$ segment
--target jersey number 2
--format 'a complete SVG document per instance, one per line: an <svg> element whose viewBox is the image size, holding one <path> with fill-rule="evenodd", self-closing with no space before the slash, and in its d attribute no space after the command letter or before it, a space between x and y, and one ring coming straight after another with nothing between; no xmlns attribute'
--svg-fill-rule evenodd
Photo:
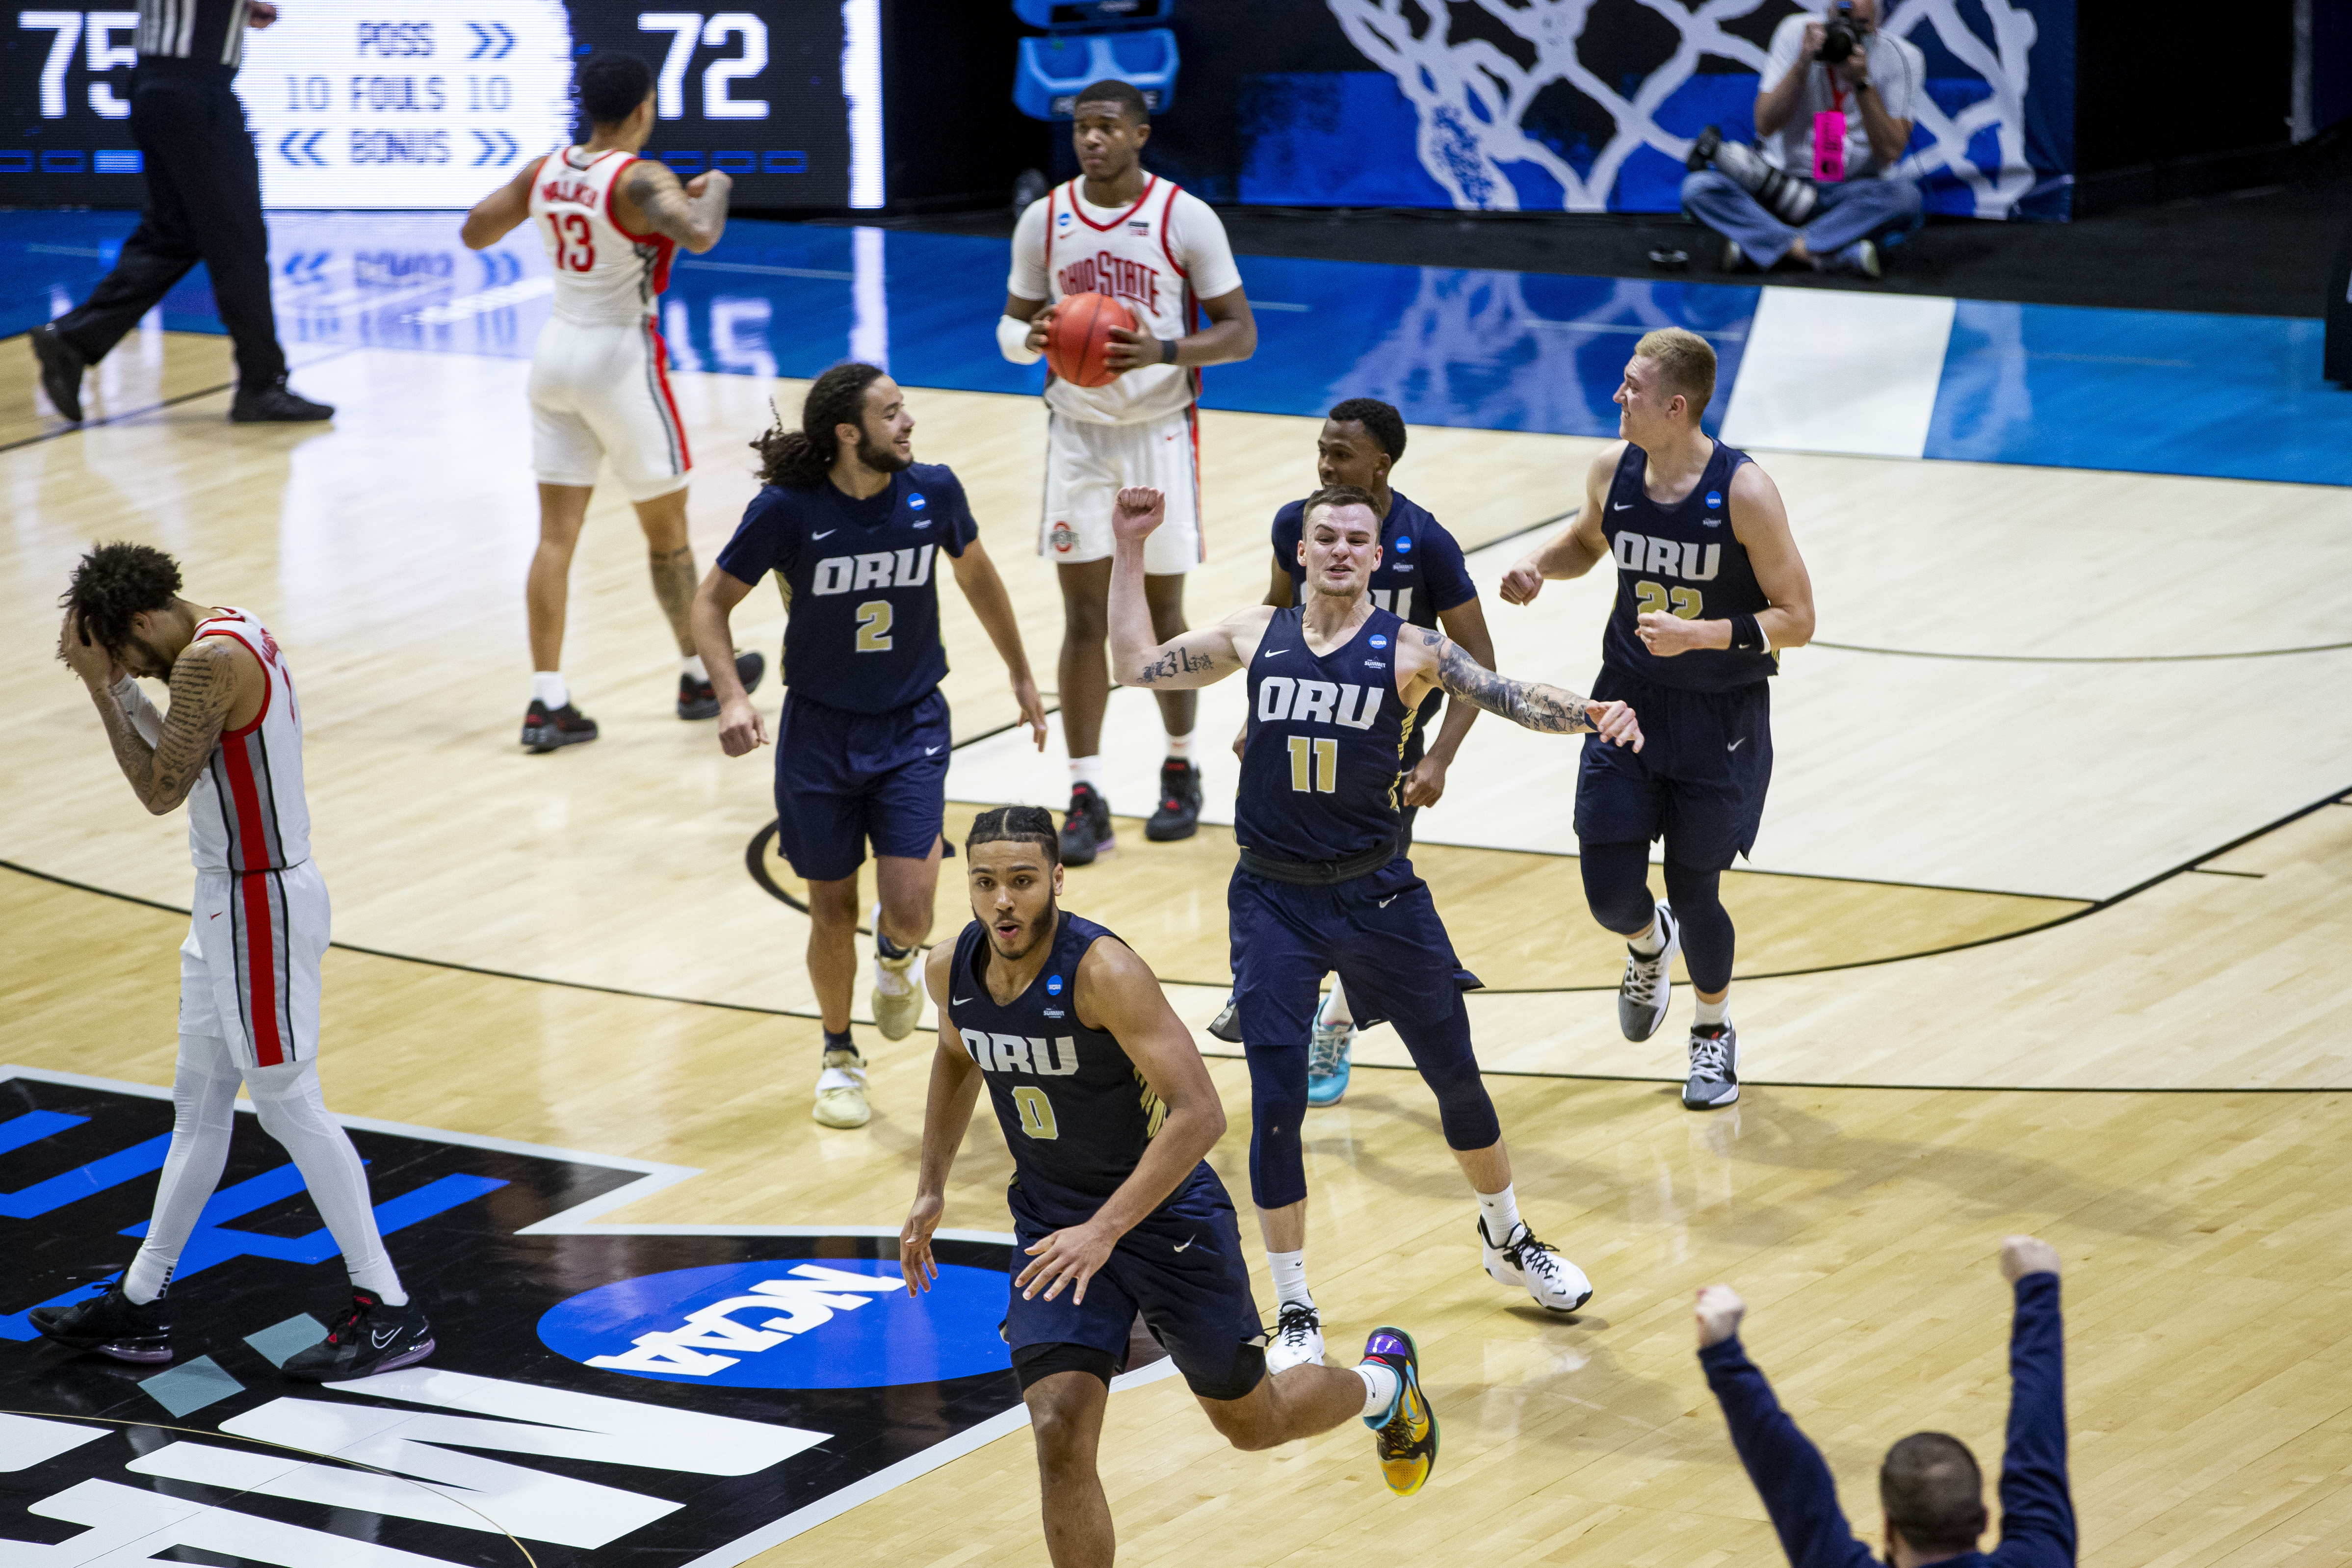
<svg viewBox="0 0 2352 1568"><path fill-rule="evenodd" d="M578 213L558 214L548 215L555 244L554 265L557 269L585 273L594 268L595 261L593 230L587 216Z"/></svg>
<svg viewBox="0 0 2352 1568"><path fill-rule="evenodd" d="M1336 793L1337 756L1337 740L1293 736L1286 742L1294 792Z"/></svg>
<svg viewBox="0 0 2352 1568"><path fill-rule="evenodd" d="M857 626L855 645L856 652L889 651L893 646L890 632L894 618L892 604L888 601L870 601L857 606L856 613Z"/></svg>
<svg viewBox="0 0 2352 1568"><path fill-rule="evenodd" d="M1700 591L1687 587L1675 587L1670 594L1663 584L1648 580L1640 580L1634 584L1640 614L1666 612L1671 603L1671 613L1681 618L1695 619L1702 617L1703 596Z"/></svg>
<svg viewBox="0 0 2352 1568"><path fill-rule="evenodd" d="M1058 1129L1054 1110L1045 1091L1035 1087L1024 1085L1013 1089L1012 1095L1019 1113L1023 1131L1033 1140L1054 1140L1058 1138Z"/></svg>

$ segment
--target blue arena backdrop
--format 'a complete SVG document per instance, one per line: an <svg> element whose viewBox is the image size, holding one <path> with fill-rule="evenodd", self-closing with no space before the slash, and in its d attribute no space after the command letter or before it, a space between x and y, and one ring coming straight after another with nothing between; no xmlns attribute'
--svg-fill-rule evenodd
<svg viewBox="0 0 2352 1568"><path fill-rule="evenodd" d="M442 209L467 206L527 160L572 139L572 62L596 49L628 49L656 69L659 125L647 150L687 177L714 167L732 175L740 207L880 208L885 201L882 137L882 0L752 0L741 10L650 11L620 0L294 0L273 27L248 35L237 86L261 160L265 202L271 208ZM0 205L138 205L142 159L128 123L137 11L11 10L0 19Z"/></svg>
<svg viewBox="0 0 2352 1568"><path fill-rule="evenodd" d="M1154 163L1211 200L1290 206L1391 206L1501 211L1675 211L1690 139L1710 122L1734 141L1753 135L1752 107L1773 26L1794 10L1822 10L1825 0L1527 0L1516 5L1440 4L1435 0L1189 0L1174 19L1185 63L1175 110L1154 131ZM2066 218L2074 159L2075 0L1887 0L1885 28L1923 50L1928 78L1906 167L1926 182L1929 211L1989 217Z"/></svg>

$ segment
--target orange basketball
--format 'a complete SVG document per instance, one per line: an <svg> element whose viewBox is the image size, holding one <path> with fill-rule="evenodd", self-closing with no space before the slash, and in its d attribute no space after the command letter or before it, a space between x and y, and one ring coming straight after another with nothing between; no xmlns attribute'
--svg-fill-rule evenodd
<svg viewBox="0 0 2352 1568"><path fill-rule="evenodd" d="M1056 308L1047 332L1045 353L1050 370L1060 379L1082 387L1100 387L1115 380L1118 373L1109 366L1106 358L1111 343L1109 332L1113 327L1132 331L1137 324L1129 308L1108 296L1088 292L1066 297Z"/></svg>

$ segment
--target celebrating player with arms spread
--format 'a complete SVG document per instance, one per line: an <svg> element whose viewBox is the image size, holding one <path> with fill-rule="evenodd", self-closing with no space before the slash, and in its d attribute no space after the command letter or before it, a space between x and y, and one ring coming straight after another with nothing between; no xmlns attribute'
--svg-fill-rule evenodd
<svg viewBox="0 0 2352 1568"><path fill-rule="evenodd" d="M1138 1313L1173 1361L1217 1430L1240 1449L1261 1450L1330 1429L1359 1415L1377 1434L1376 1449L1391 1491L1416 1492L1433 1466L1439 1437L1410 1337L1391 1327L1374 1331L1356 1369L1301 1365L1270 1373L1231 1200L1204 1157L1226 1128L1220 1099L1191 1037L1144 962L1104 927L1059 910L1058 832L1044 808L1010 806L981 814L965 845L972 920L956 942L933 949L926 975L940 1017L916 1200L902 1233L901 1268L911 1293L937 1278L930 1242L943 1215L946 1181L984 1081L1016 1165L1008 1197L1026 1265L1013 1280L1003 1331L1035 1430L1048 1550L1055 1568L1107 1568L1114 1554L1113 1525L1094 1462L1111 1379L1121 1371Z"/></svg>
<svg viewBox="0 0 2352 1568"><path fill-rule="evenodd" d="M1427 889L1401 849L1401 798L1410 730L1426 696L1437 689L1538 731L1592 734L1636 750L1643 740L1632 708L1498 675L1479 665L1439 630L1414 627L1371 602L1368 588L1381 554L1375 501L1362 489L1328 486L1307 500L1300 564L1307 595L1295 608L1258 605L1163 644L1154 637L1141 584L1146 541L1160 522L1163 498L1150 489L1123 489L1118 500L1109 626L1117 672L1125 684L1196 688L1246 671L1250 714L1234 828L1241 855L1228 894L1237 1010L1253 1083L1252 1186L1282 1309L1271 1363L1320 1359L1321 1324L1305 1279L1306 1186L1301 1127L1308 1101L1309 1041L1320 977L1337 969L1360 1024L1391 1020L1438 1101L1444 1137L1477 1195L1483 1264L1498 1282L1524 1286L1543 1307L1574 1311L1592 1292L1582 1272L1535 1237L1517 1214L1507 1152L1475 1058L1461 992L1480 984L1460 967Z"/></svg>

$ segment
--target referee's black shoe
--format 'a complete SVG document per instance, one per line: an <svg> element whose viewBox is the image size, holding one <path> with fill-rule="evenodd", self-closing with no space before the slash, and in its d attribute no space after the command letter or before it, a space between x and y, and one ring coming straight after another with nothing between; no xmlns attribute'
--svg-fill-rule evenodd
<svg viewBox="0 0 2352 1568"><path fill-rule="evenodd" d="M1059 858L1065 866L1086 866L1093 863L1103 851L1114 847L1114 833L1107 801L1092 784L1082 782L1074 785L1064 825L1059 831Z"/></svg>
<svg viewBox="0 0 2352 1568"><path fill-rule="evenodd" d="M282 375L278 381L255 392L240 389L233 401L229 418L236 423L293 423L321 422L333 418L334 406L315 402L290 392Z"/></svg>
<svg viewBox="0 0 2352 1568"><path fill-rule="evenodd" d="M132 1303L117 1284L101 1294L64 1307L36 1307L27 1315L32 1327L46 1337L78 1351L93 1352L120 1361L149 1364L171 1362L170 1325L162 1298L144 1304Z"/></svg>
<svg viewBox="0 0 2352 1568"><path fill-rule="evenodd" d="M42 387L61 417L77 424L85 420L80 400L80 386L88 361L48 323L34 328L29 336L38 363Z"/></svg>
<svg viewBox="0 0 2352 1568"><path fill-rule="evenodd" d="M280 1371L289 1378L309 1382L349 1381L407 1366L426 1359L436 1348L428 1319L413 1302L395 1307L386 1304L373 1291L353 1289L352 1304L330 1327L328 1337L287 1359Z"/></svg>
<svg viewBox="0 0 2352 1568"><path fill-rule="evenodd" d="M1169 758L1164 762L1160 778L1160 803L1146 826L1147 839L1156 842L1177 841L1195 835L1203 796L1199 769L1188 760Z"/></svg>

